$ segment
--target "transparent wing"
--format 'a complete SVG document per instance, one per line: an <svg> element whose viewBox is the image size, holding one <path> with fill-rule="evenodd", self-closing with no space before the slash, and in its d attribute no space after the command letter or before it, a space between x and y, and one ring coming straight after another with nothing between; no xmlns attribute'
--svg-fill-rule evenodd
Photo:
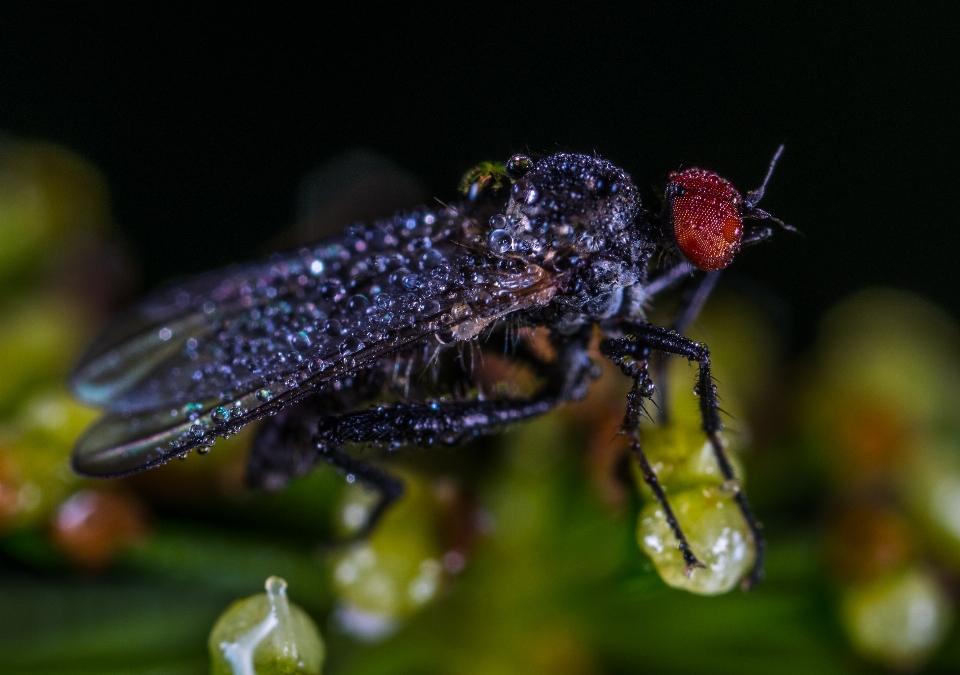
<svg viewBox="0 0 960 675"><path fill-rule="evenodd" d="M345 235L262 262L205 275L154 295L109 329L81 361L72 382L79 397L110 412L86 432L74 449L73 464L80 474L112 477L148 468L195 447L204 446L289 403L368 368L396 353L435 336L440 343L470 339L496 318L514 310L546 304L553 295L557 280L537 266L522 267L509 260L486 258L470 249L467 223L453 211L421 212L349 230Z"/></svg>

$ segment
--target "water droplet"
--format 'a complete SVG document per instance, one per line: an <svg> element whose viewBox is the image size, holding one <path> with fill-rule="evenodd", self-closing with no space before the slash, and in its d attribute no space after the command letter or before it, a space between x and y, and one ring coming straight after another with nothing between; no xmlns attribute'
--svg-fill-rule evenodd
<svg viewBox="0 0 960 675"><path fill-rule="evenodd" d="M390 274L388 280L390 284L395 285L401 285L404 278L410 274L410 271L404 267L400 267Z"/></svg>
<svg viewBox="0 0 960 675"><path fill-rule="evenodd" d="M443 264L445 260L442 254L435 249L432 248L423 253L420 259L420 264L422 269L427 270L435 268Z"/></svg>
<svg viewBox="0 0 960 675"><path fill-rule="evenodd" d="M365 310L369 305L369 300L365 295L359 294L352 297L348 302L348 308L354 311L361 312Z"/></svg>
<svg viewBox="0 0 960 675"><path fill-rule="evenodd" d="M420 303L418 310L423 316L432 316L438 313L441 307L439 302L435 299L429 299Z"/></svg>
<svg viewBox="0 0 960 675"><path fill-rule="evenodd" d="M339 350L342 355L346 355L354 353L364 348L365 344L358 339L351 337L340 343Z"/></svg>
<svg viewBox="0 0 960 675"><path fill-rule="evenodd" d="M220 406L213 409L211 413L211 419L217 424L222 424L229 420L230 412L226 407Z"/></svg>
<svg viewBox="0 0 960 675"><path fill-rule="evenodd" d="M299 331L288 336L288 342L293 347L301 349L307 348L311 346L312 342L308 334L304 331Z"/></svg>
<svg viewBox="0 0 960 675"><path fill-rule="evenodd" d="M513 246L513 237L504 230L498 229L490 232L487 238L487 244L489 249L495 254L502 254L510 250Z"/></svg>
<svg viewBox="0 0 960 675"><path fill-rule="evenodd" d="M520 242L523 248L533 254L539 254L543 248L543 242L537 237L531 235L528 235L521 237Z"/></svg>
<svg viewBox="0 0 960 675"><path fill-rule="evenodd" d="M520 178L527 173L533 168L533 161L527 156L519 154L510 158L507 162L505 167L507 172L510 177L516 179Z"/></svg>

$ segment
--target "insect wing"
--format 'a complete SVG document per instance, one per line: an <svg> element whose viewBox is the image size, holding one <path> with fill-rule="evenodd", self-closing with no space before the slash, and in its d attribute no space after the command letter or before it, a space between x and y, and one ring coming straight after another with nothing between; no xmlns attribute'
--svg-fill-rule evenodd
<svg viewBox="0 0 960 675"><path fill-rule="evenodd" d="M191 449L211 445L216 439L308 395L327 383L371 367L386 357L436 336L440 342L471 339L497 318L515 310L545 304L555 292L555 279L537 266L511 268L503 261L479 260L456 240L463 227L453 213L441 224L436 216L429 214L386 221L268 261L204 276L149 298L105 335L82 362L72 382L79 397L107 408L109 413L86 432L75 448L72 464L81 475L118 476L155 466Z"/></svg>
<svg viewBox="0 0 960 675"><path fill-rule="evenodd" d="M238 291L246 285L256 286L269 282L274 264L260 263L243 267L233 267L200 276L183 284L159 291L146 299L110 327L83 356L71 379L74 394L82 401L100 407L128 412L155 407L164 402L155 390L152 399L146 398L138 403L137 386L150 381L151 372L176 359L188 348L188 340L206 339L215 324L211 315L215 309L222 315L236 313L245 298L225 306L230 297L240 295ZM200 354L187 354L188 361L196 361Z"/></svg>

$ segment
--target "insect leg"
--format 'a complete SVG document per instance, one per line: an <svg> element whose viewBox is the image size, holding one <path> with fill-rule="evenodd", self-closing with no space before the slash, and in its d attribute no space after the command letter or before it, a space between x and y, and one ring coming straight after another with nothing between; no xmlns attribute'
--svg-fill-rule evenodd
<svg viewBox="0 0 960 675"><path fill-rule="evenodd" d="M642 449L637 433L644 401L652 398L654 387L648 373L650 349L628 340L607 340L600 343L601 352L619 366L624 373L633 380L633 385L628 393L627 407L621 432L630 436L631 451L638 463L645 481L664 512L667 523L678 542L679 548L687 566L685 573L690 574L694 569L704 566L693 553L654 470Z"/></svg>
<svg viewBox="0 0 960 675"><path fill-rule="evenodd" d="M378 406L342 415L329 415L320 419L314 437L314 442L322 457L332 464L375 488L381 495L362 530L355 536L362 537L372 531L391 504L404 494L401 481L378 468L350 457L340 449L346 443L365 443L393 448L406 443L427 446L437 443L455 445L500 429L507 425L546 413L559 403L557 397L545 396L540 398L479 401L440 401L431 403Z"/></svg>
<svg viewBox="0 0 960 675"><path fill-rule="evenodd" d="M601 344L601 353L613 355L638 357L648 355L651 349L681 356L699 364L697 391L700 403L702 427L709 440L722 475L735 489L735 499L745 519L753 537L756 549L756 556L753 568L743 584L744 589L749 589L762 577L765 548L765 541L761 532L761 527L752 510L744 492L737 487L736 477L719 436L722 425L719 413L719 402L711 371L709 351L705 345L691 340L669 329L648 324L624 325L627 338L608 340Z"/></svg>
<svg viewBox="0 0 960 675"><path fill-rule="evenodd" d="M715 271L704 274L700 274L695 283L683 295L674 321L671 327L674 331L681 333L696 319L715 287L720 275L720 271ZM661 418L665 421L669 419L669 379L665 376L670 354L664 352L660 352L654 362L654 369L660 390Z"/></svg>
<svg viewBox="0 0 960 675"><path fill-rule="evenodd" d="M475 437L491 433L508 425L546 413L559 403L556 397L546 396L539 398L525 399L439 401L430 403L378 406L343 415L326 417L320 420L316 441L332 448L348 443L364 443L392 447L407 443L428 447L434 444L457 445Z"/></svg>
<svg viewBox="0 0 960 675"><path fill-rule="evenodd" d="M307 401L295 404L264 420L253 442L247 470L247 484L267 490L279 490L295 477L306 473L313 468L319 458L323 457L332 465L375 489L380 497L363 528L346 540L361 539L368 534L389 506L404 493L403 483L383 470L344 454L337 440L318 437L316 430L319 421L341 418L334 414L324 414L317 410L316 403Z"/></svg>
<svg viewBox="0 0 960 675"><path fill-rule="evenodd" d="M301 402L284 409L274 416L266 417L261 423L254 438L247 464L246 481L248 485L269 491L275 491L284 487L295 477L307 473L316 463L317 455L313 448L312 433L317 416L312 408Z"/></svg>
<svg viewBox="0 0 960 675"><path fill-rule="evenodd" d="M317 445L321 455L332 465L344 471L348 477L360 480L376 490L379 495L379 499L374 507L370 512L364 525L347 540L363 539L373 531L381 518L392 504L402 496L405 488L401 480L381 469L365 462L352 458L339 448L320 441Z"/></svg>

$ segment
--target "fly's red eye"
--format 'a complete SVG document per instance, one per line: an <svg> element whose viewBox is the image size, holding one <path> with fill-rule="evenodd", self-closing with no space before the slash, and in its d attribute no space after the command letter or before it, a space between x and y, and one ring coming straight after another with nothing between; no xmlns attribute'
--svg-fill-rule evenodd
<svg viewBox="0 0 960 675"><path fill-rule="evenodd" d="M741 197L733 185L714 172L694 168L671 174L668 188L675 240L680 250L687 259L699 269L709 271L723 269L731 263L739 248L743 229L740 211Z"/></svg>

